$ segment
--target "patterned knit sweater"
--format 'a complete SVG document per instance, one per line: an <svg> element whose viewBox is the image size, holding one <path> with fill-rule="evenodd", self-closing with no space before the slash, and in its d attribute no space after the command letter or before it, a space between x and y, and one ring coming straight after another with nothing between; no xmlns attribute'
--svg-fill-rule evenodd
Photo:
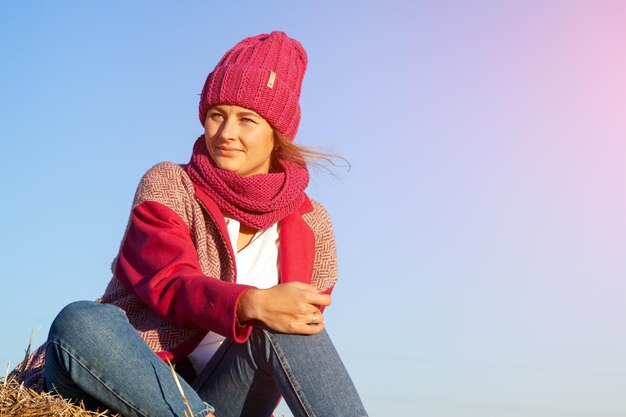
<svg viewBox="0 0 626 417"><path fill-rule="evenodd" d="M141 180L136 192L130 217L119 252L112 266L113 276L99 302L114 304L125 311L131 323L154 352L175 362L187 356L210 330L240 342L245 341L252 330L251 326L238 327L236 323L236 306L240 296L249 287L237 284L235 259L223 216L215 203L189 178L182 166L164 161L150 169ZM335 243L330 220L325 210L319 203L306 198L302 206L279 223L279 271L281 283L296 281L310 283L326 293L331 292L337 278ZM43 389L43 368L46 344L29 356L28 361L17 366L13 373L28 386Z"/></svg>

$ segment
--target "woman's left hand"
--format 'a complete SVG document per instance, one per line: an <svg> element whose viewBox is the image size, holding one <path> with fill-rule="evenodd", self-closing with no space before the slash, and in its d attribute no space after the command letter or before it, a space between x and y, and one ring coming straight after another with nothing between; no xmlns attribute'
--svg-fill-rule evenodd
<svg viewBox="0 0 626 417"><path fill-rule="evenodd" d="M296 334L315 334L321 332L325 326L320 307L332 304L330 295L320 293L318 289L310 285L298 282L292 282L278 285L267 289L250 289L241 296L237 309L238 320L242 322L252 320L258 320L274 331Z"/></svg>

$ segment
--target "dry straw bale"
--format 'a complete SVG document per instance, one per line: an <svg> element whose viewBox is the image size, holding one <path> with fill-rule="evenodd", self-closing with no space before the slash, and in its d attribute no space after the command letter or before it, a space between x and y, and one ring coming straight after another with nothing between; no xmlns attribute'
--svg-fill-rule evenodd
<svg viewBox="0 0 626 417"><path fill-rule="evenodd" d="M85 410L82 404L74 405L56 395L52 395L48 393L41 393L29 388L23 387L25 386L11 377L0 382L0 417L94 417L98 416L103 417L119 417L119 415L108 412L94 412Z"/></svg>

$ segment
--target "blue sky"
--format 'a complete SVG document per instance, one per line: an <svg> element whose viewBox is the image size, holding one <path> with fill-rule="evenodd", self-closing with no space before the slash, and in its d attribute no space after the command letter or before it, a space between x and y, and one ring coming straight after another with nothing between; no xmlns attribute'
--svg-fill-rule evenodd
<svg viewBox="0 0 626 417"><path fill-rule="evenodd" d="M109 267L122 237L136 183L147 168L162 160L186 162L201 128L197 118L198 95L205 77L225 51L243 37L281 29L302 42L310 57L302 94L303 117L297 142L337 153L350 161L352 170L335 169L336 176L314 173L308 193L326 206L333 218L340 259L340 279L326 317L330 332L371 415L483 417L622 416L626 414L626 337L623 332L626 265L626 77L626 6L620 1L390 2L185 2L145 1L79 2L5 1L0 6L0 149L5 157L0 174L3 195L0 247L3 259L0 364L19 362L32 329L37 329L35 344L42 343L55 313L72 300L98 298L110 277Z"/></svg>

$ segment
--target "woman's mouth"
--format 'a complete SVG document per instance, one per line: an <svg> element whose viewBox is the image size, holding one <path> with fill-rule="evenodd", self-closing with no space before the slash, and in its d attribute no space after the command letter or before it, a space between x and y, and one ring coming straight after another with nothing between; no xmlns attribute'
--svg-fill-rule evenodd
<svg viewBox="0 0 626 417"><path fill-rule="evenodd" d="M231 155L236 154L240 152L242 152L242 150L234 148L226 147L216 147L215 149L215 153L225 155Z"/></svg>

